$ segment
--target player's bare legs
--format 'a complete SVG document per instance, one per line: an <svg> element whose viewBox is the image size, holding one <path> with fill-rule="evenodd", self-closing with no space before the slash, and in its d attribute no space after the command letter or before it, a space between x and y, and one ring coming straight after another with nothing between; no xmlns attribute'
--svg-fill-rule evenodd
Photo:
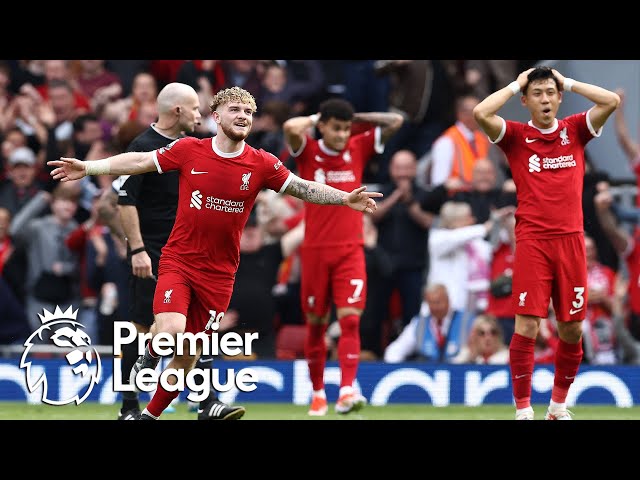
<svg viewBox="0 0 640 480"><path fill-rule="evenodd" d="M366 404L366 399L358 392L354 390L353 385L359 364L360 350L360 334L359 327L362 310L357 308L349 307L337 308L337 315L341 331L338 343L338 357L341 374L341 379L339 397L336 406L336 412L343 414L359 410Z"/></svg>
<svg viewBox="0 0 640 480"><path fill-rule="evenodd" d="M147 415L157 420L162 413L179 394L179 390L172 392L165 390L159 382L157 389L148 405L143 411L143 415ZM184 372L185 377L194 367L197 360L200 356L202 351L202 346L199 341L195 355L189 355L189 341L185 339L182 346L183 353L179 355L176 353L167 365L165 369L175 369ZM174 374L167 377L168 383L172 385L176 384L178 380Z"/></svg>
<svg viewBox="0 0 640 480"><path fill-rule="evenodd" d="M215 390L210 389L207 396L195 405L198 420L237 420L243 417L246 412L245 407L238 405L228 405L219 399ZM155 316L155 320L149 330L153 337L159 332L171 333L175 341L177 333L184 333L186 325L186 317L178 313L160 313ZM131 371L130 382L134 383L136 374L145 367L155 369L160 359L159 355L152 350L150 341L145 348L145 354L139 357ZM185 375L197 365L201 370L211 370L211 358L202 359L200 352L194 359L192 364L187 360L174 357L168 364L166 368L180 368L185 361L189 368L184 368ZM156 411L168 413L168 408L173 400L178 396L180 392L174 392L173 396L169 401L165 406L163 394L159 394L162 387L158 386L158 390L145 410L147 413ZM183 348L183 352L188 352L188 344ZM198 343L198 351L201 352L202 347ZM158 395L159 401L154 401ZM127 417L126 419L137 419Z"/></svg>
<svg viewBox="0 0 640 480"><path fill-rule="evenodd" d="M535 363L534 354L535 339L538 333L540 322L540 318L536 316L524 315L516 314L515 321L515 330L511 340L509 349L510 353L510 365L513 395L516 405L516 420L533 420L534 416L531 401L532 377Z"/></svg>
<svg viewBox="0 0 640 480"><path fill-rule="evenodd" d="M173 336L175 341L178 333L184 333L186 326L186 319L185 315L175 312L165 312L155 315L155 321L150 329L151 333L155 335L159 332L164 332ZM160 415L179 394L179 391L169 392L164 389L158 383L158 387L151 400L143 412L153 418L158 418ZM131 377L130 382L135 385L135 377L139 371L145 368L155 368L160 360L160 356L153 349L150 341L146 346L144 355L139 358L131 371ZM198 357L188 356L188 343L183 348L184 354L179 356L175 355L173 359L168 363L167 368L184 368L185 374L192 369ZM173 376L168 378L169 383L175 384L176 380Z"/></svg>
<svg viewBox="0 0 640 480"><path fill-rule="evenodd" d="M328 327L329 313L322 316L310 313L306 313L307 325L307 332L304 349L313 390L311 405L308 414L312 416L325 416L328 410L326 395L324 387L324 372L327 355L327 346L325 342L325 335Z"/></svg>
<svg viewBox="0 0 640 480"><path fill-rule="evenodd" d="M156 368L157 364L160 361L158 356L150 357L150 350L147 346L145 353L147 356L147 363L139 363L136 365L140 360L137 355L134 359L134 366L132 367L128 361L127 366L123 366L123 370L128 367L126 371L130 376L133 371L134 375L142 368ZM152 339L157 331L155 320L151 327L133 322L136 327L137 333L140 334L150 333ZM138 402L138 395L137 390L133 392L123 392L123 398L126 394L135 395L135 401ZM172 404L165 409L165 413L176 412ZM129 379L130 383L133 380L131 375ZM123 419L127 420L131 418L126 417ZM138 406L138 414L141 413ZM134 343L132 343L133 346L138 346ZM124 365L124 358L123 363Z"/></svg>
<svg viewBox="0 0 640 480"><path fill-rule="evenodd" d="M559 340L554 362L555 372L550 404L544 419L553 420L571 420L571 412L567 410L566 399L569 389L577 374L583 356L582 343L582 321L574 321L562 322L558 321L557 325Z"/></svg>

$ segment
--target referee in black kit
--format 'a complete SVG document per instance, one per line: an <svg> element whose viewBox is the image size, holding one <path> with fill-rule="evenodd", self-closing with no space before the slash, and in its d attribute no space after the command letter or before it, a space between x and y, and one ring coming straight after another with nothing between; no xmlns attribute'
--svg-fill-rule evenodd
<svg viewBox="0 0 640 480"><path fill-rule="evenodd" d="M156 172L120 177L121 182L118 194L118 206L128 245L128 257L131 267L129 278L130 294L130 319L139 333L147 333L154 321L153 302L161 250L168 240L175 221L178 199L178 170L160 174ZM131 142L126 151L151 151L165 146L184 135L193 133L201 118L199 98L192 86L180 83L168 83L157 95L158 121L152 124ZM246 410L241 406L230 406L218 400L215 391L211 391L208 397L200 402L197 419L202 420L233 420L241 418ZM117 419L126 420L135 418L141 411L137 392L123 392L122 405ZM133 342L123 347L121 367L123 383L129 383L130 373L138 357L137 342ZM211 359L200 357L198 368L211 368Z"/></svg>

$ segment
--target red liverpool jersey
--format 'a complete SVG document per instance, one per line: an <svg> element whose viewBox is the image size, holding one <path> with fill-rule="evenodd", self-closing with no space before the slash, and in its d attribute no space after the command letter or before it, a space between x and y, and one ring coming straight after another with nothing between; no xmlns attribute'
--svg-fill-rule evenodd
<svg viewBox="0 0 640 480"><path fill-rule="evenodd" d="M171 258L189 270L205 272L221 278L233 278L239 263L239 244L242 231L254 204L257 194L265 187L280 192L285 189L292 175L279 159L264 150L258 150L245 143L240 151L228 154L220 151L215 145L215 138L198 139L193 137L185 137L155 151L154 159L159 174L171 170L179 170L179 197L175 224L166 245L162 250L163 258Z"/></svg>
<svg viewBox="0 0 640 480"><path fill-rule="evenodd" d="M542 130L534 127L530 120L527 124L513 121L506 121L502 131L495 143L505 152L517 190L516 233L518 240L530 239L551 238L561 235L583 232L582 192L585 168L584 147L592 138L600 135L601 131L596 132L589 122L587 111L556 121L555 126Z"/></svg>
<svg viewBox="0 0 640 480"><path fill-rule="evenodd" d="M351 136L345 148L339 152L327 148L323 141L306 137L302 147L294 154L300 177L309 180L328 185L344 191L349 192L361 186L364 168L375 153L380 153L384 150L380 142L380 128L376 127L359 134ZM362 212L340 206L324 206L308 203L305 207L305 230L304 245L308 247L344 245L353 243L363 244Z"/></svg>

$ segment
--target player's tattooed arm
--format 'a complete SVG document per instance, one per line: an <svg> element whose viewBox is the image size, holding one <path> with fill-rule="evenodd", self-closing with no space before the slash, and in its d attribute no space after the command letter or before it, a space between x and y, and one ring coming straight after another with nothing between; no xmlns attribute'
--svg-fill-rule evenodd
<svg viewBox="0 0 640 480"><path fill-rule="evenodd" d="M357 188L350 192L346 192L327 185L302 179L292 174L291 179L284 192L308 202L317 204L328 205L345 205L359 212L373 213L377 209L377 205L373 197L381 197L384 195L379 192L366 192L367 186L362 186Z"/></svg>
<svg viewBox="0 0 640 480"><path fill-rule="evenodd" d="M353 118L353 122L366 122L375 124L383 127L398 124L398 128L402 124L403 118L400 114L387 112L355 112Z"/></svg>
<svg viewBox="0 0 640 480"><path fill-rule="evenodd" d="M346 205L346 200L347 192L342 191L327 185L303 179L294 175L284 192L295 197L311 203L330 205Z"/></svg>
<svg viewBox="0 0 640 480"><path fill-rule="evenodd" d="M384 144L395 132L399 130L403 123L404 119L401 114L389 112L356 112L353 117L353 122L367 122L372 123L381 127L381 142Z"/></svg>

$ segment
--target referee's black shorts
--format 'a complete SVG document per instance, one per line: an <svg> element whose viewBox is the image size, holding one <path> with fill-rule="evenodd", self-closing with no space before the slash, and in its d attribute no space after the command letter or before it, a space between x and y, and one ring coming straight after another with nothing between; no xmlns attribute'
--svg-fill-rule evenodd
<svg viewBox="0 0 640 480"><path fill-rule="evenodd" d="M132 274L130 259L129 257L129 320L135 323L144 326L149 327L154 323L153 306L153 300L155 292L156 282L153 278L141 278ZM157 277L159 262L159 257L150 253L153 274Z"/></svg>
<svg viewBox="0 0 640 480"><path fill-rule="evenodd" d="M151 278L143 278L137 277L130 273L129 276L129 318L132 322L149 327L153 324L154 319L153 312L153 301L156 285L156 281Z"/></svg>

